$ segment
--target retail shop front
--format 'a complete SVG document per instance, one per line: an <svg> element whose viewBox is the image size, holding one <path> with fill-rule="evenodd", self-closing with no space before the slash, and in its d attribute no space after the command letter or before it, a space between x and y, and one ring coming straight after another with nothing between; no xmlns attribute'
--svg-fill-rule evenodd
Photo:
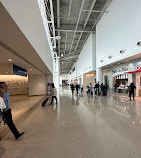
<svg viewBox="0 0 141 158"><path fill-rule="evenodd" d="M107 85L114 93L114 91L118 93L123 93L127 94L128 92L127 93L128 86L129 82L128 84L129 79L128 78L128 74L125 73L128 72L128 64L125 64L123 65L116 66L105 70L103 70L103 81L104 85Z"/></svg>
<svg viewBox="0 0 141 158"><path fill-rule="evenodd" d="M134 82L134 83L136 87L136 96L141 96L141 59L136 60L131 62L130 61L129 70L127 73L130 77L130 83L133 82Z"/></svg>

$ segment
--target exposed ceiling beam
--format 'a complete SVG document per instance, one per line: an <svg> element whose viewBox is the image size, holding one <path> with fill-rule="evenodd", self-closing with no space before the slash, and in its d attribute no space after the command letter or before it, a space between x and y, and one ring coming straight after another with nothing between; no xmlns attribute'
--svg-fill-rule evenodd
<svg viewBox="0 0 141 158"><path fill-rule="evenodd" d="M67 41L68 32L66 32L66 37L65 44L65 48L64 55L66 53L66 49Z"/></svg>
<svg viewBox="0 0 141 158"><path fill-rule="evenodd" d="M103 11L97 10L92 10L92 12L97 13L101 13ZM81 11L88 12L89 12L89 10L83 10ZM104 11L107 12L108 14L108 11Z"/></svg>
<svg viewBox="0 0 141 158"><path fill-rule="evenodd" d="M71 12L72 0L70 0L69 7L68 17L68 21L69 21Z"/></svg>
<svg viewBox="0 0 141 158"><path fill-rule="evenodd" d="M69 32L76 32L74 33L79 32L96 32L92 30L91 31L91 26L86 26L88 27L83 28L83 25L81 25L77 26L77 30L76 31L76 26L74 25L60 25L62 26L58 29L57 27L56 31ZM73 37L74 39L74 34Z"/></svg>
<svg viewBox="0 0 141 158"><path fill-rule="evenodd" d="M92 12L94 6L96 2L96 0L93 0L89 11L88 10L88 14L84 25L84 29L86 27L87 23Z"/></svg>
<svg viewBox="0 0 141 158"><path fill-rule="evenodd" d="M77 28L78 28L79 20L80 20L81 12L83 8L84 2L86 0L83 0L81 5L78 18L75 29L72 42L69 54L71 52L74 40Z"/></svg>
<svg viewBox="0 0 141 158"><path fill-rule="evenodd" d="M78 46L78 45L80 42L80 40L82 36L83 32L81 32L77 43L75 48L75 52L77 50Z"/></svg>
<svg viewBox="0 0 141 158"><path fill-rule="evenodd" d="M61 42L63 45L66 41L66 38L68 40L72 40L72 38L68 38L60 36L62 37ZM79 39L75 39L74 42L78 42ZM67 44L71 44L71 42L67 41ZM81 42L85 41L81 39L80 42ZM68 33L67 31L66 33Z"/></svg>
<svg viewBox="0 0 141 158"><path fill-rule="evenodd" d="M72 30L68 28L69 29L56 29L56 31L65 32L87 32L85 33L91 32L89 33L94 32L96 31L91 30L93 31L87 30L83 29L85 30L75 30L77 31L73 30Z"/></svg>
<svg viewBox="0 0 141 158"><path fill-rule="evenodd" d="M59 18L62 19L68 19L69 18L63 16L62 18L61 15ZM69 17L70 18L69 19L70 19L74 21L75 20L76 22L77 18L73 18ZM89 21L93 21L94 22L96 20L90 19L89 20ZM81 22L82 20L85 21L87 19L80 19ZM55 17L57 20L58 17Z"/></svg>
<svg viewBox="0 0 141 158"><path fill-rule="evenodd" d="M96 25L106 11L106 10L112 1L113 0L108 0L104 7L103 7L102 11L95 22L94 23L91 30L93 30Z"/></svg>
<svg viewBox="0 0 141 158"><path fill-rule="evenodd" d="M59 17L60 15L60 0L57 0L57 16ZM60 19L61 18L57 18L57 27L60 28ZM60 40L58 40L58 52L60 56ZM60 36L60 31L58 31L58 36Z"/></svg>
<svg viewBox="0 0 141 158"><path fill-rule="evenodd" d="M89 11L88 10L88 14L86 20L84 24L83 29L86 27L87 23L92 12L94 6L96 2L96 0L93 0ZM79 39L76 46L75 51L76 51L78 46L80 42L80 40L83 34L83 33L82 31L79 37Z"/></svg>

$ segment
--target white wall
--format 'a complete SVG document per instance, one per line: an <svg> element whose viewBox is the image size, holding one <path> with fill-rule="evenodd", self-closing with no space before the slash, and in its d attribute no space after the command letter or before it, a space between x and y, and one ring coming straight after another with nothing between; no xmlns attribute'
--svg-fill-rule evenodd
<svg viewBox="0 0 141 158"><path fill-rule="evenodd" d="M53 83L53 75L47 75L47 83Z"/></svg>
<svg viewBox="0 0 141 158"><path fill-rule="evenodd" d="M22 0L24 1L14 0L11 1L7 0L1 0L2 3L16 23L26 37L38 54L50 71L51 72L53 72L53 62L51 54L51 52L47 38L44 27L40 12L37 0Z"/></svg>
<svg viewBox="0 0 141 158"><path fill-rule="evenodd" d="M91 33L88 38L78 58L78 60L74 65L72 68L75 66L75 70L76 71L72 72L71 77L71 79L77 78L78 76L83 75L83 74L91 71L96 70L96 57L95 59L96 53L96 47L95 49L96 43L96 35L92 33Z"/></svg>
<svg viewBox="0 0 141 158"><path fill-rule="evenodd" d="M29 96L36 95L46 95L47 91L47 76L45 75L29 75L28 81L29 87Z"/></svg>
<svg viewBox="0 0 141 158"><path fill-rule="evenodd" d="M128 57L141 53L141 47L140 47L136 45L138 41L141 41L141 24L140 20L141 16L141 0L113 0L111 4L108 9L109 13L105 13L99 22L96 27L96 59L97 67L101 67L103 66ZM125 50L125 54L120 54L120 50ZM107 57L112 55L114 57L111 59L107 59L109 58ZM101 64L100 60L104 60L103 64L102 62Z"/></svg>

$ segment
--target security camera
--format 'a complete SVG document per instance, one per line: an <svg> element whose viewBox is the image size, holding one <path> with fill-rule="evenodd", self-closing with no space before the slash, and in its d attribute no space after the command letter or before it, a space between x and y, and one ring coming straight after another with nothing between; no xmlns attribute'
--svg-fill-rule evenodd
<svg viewBox="0 0 141 158"><path fill-rule="evenodd" d="M126 51L123 50L121 50L120 53L122 54Z"/></svg>
<svg viewBox="0 0 141 158"><path fill-rule="evenodd" d="M141 46L141 41L136 44L139 46Z"/></svg>

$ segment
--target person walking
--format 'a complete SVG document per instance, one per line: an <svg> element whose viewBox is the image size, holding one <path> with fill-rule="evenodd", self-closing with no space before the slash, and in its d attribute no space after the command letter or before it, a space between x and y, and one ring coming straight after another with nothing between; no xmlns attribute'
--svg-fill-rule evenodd
<svg viewBox="0 0 141 158"><path fill-rule="evenodd" d="M133 99L135 102L134 97L134 90L136 89L136 85L135 87L134 83L131 83L129 87L129 96L131 101L131 97L133 94Z"/></svg>
<svg viewBox="0 0 141 158"><path fill-rule="evenodd" d="M100 94L99 89L100 85L98 81L95 86L97 96L98 95Z"/></svg>
<svg viewBox="0 0 141 158"><path fill-rule="evenodd" d="M80 87L77 83L76 88L77 94L78 96L79 89Z"/></svg>
<svg viewBox="0 0 141 158"><path fill-rule="evenodd" d="M55 87L53 83L52 88L52 98L51 103L52 105L54 98L56 101L56 105L57 103L57 99L56 95L57 97L57 92Z"/></svg>
<svg viewBox="0 0 141 158"><path fill-rule="evenodd" d="M93 94L93 86L91 82L90 84L90 92L92 96Z"/></svg>
<svg viewBox="0 0 141 158"><path fill-rule="evenodd" d="M72 94L73 96L75 88L73 84L71 84L71 88Z"/></svg>
<svg viewBox="0 0 141 158"><path fill-rule="evenodd" d="M9 128L13 134L15 138L16 139L17 139L23 135L24 133L25 132L19 133L19 132L13 122L12 115L10 107L10 95L8 91L8 85L4 82L0 82L0 89L4 89L5 91L4 95L2 91L0 93L1 98L3 96L6 107L3 112L3 114L5 118L7 124Z"/></svg>

